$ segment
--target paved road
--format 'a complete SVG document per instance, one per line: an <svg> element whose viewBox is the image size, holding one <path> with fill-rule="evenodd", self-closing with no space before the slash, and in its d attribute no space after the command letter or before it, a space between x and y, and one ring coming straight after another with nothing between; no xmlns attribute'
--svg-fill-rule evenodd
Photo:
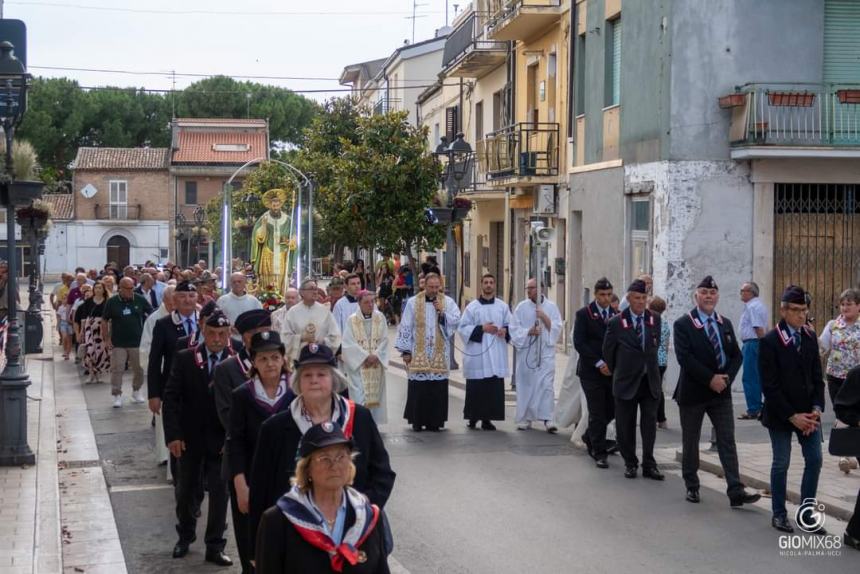
<svg viewBox="0 0 860 574"><path fill-rule="evenodd" d="M777 532L770 528L767 502L742 510L730 510L719 479L704 477L703 504L693 506L683 501L684 488L675 468L664 483L623 478L621 460L612 456L610 470L597 470L585 455L571 446L566 435L552 436L539 431L518 432L511 421L512 409L498 432L470 431L462 424L462 394L452 391L448 430L441 433L412 433L400 418L405 400L405 380L393 368L389 394L390 424L382 427L398 479L387 509L395 532L395 559L411 573L628 572L807 572L813 567L817 573L858 571L860 552L845 550L840 557L788 558L780 556ZM196 543L184 561L172 560L169 553L175 541L172 490L165 484L163 468L154 466L151 449L154 437L144 405L110 409L109 385L89 385L85 392L130 573L229 572L204 563L202 543ZM663 447L680 442L676 416L671 416L672 429L657 434ZM743 423L741 433L762 433L753 423ZM237 557L231 540L227 552Z"/></svg>

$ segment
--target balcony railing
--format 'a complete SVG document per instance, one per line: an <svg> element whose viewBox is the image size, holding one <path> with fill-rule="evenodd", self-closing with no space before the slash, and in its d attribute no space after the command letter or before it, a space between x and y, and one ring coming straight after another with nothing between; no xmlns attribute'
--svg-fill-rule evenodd
<svg viewBox="0 0 860 574"><path fill-rule="evenodd" d="M497 40L526 40L557 19L560 15L561 0L490 0L489 5L490 20L489 25L490 35Z"/></svg>
<svg viewBox="0 0 860 574"><path fill-rule="evenodd" d="M94 208L95 219L116 220L141 220L142 204L131 205L125 204L112 204L110 205L96 204Z"/></svg>
<svg viewBox="0 0 860 574"><path fill-rule="evenodd" d="M816 84L747 84L738 88L736 93L720 98L721 107L733 109L731 140L732 146L804 146L811 147L860 146L860 84L850 85Z"/></svg>
<svg viewBox="0 0 860 574"><path fill-rule="evenodd" d="M392 98L383 98L376 103L373 108L373 115L383 114L399 110L402 103L400 99Z"/></svg>
<svg viewBox="0 0 860 574"><path fill-rule="evenodd" d="M558 175L559 138L559 123L518 123L488 135L476 145L476 153L478 160L478 175L486 174L487 182L514 177L549 177Z"/></svg>
<svg viewBox="0 0 860 574"><path fill-rule="evenodd" d="M446 41L443 56L443 69L448 76L479 77L501 65L506 59L508 48L508 42L484 39L484 31L480 25L478 18L473 14L465 20L449 35Z"/></svg>

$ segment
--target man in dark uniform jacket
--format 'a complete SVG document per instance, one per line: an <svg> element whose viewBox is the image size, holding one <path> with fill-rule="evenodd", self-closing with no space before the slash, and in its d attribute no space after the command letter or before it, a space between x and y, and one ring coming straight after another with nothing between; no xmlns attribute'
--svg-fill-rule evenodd
<svg viewBox="0 0 860 574"><path fill-rule="evenodd" d="M177 341L177 350L195 347L199 345L202 341L202 328L182 336ZM205 325L207 320L214 312L219 310L217 304L214 300L210 300L200 308L198 315L198 321L200 325Z"/></svg>
<svg viewBox="0 0 860 574"><path fill-rule="evenodd" d="M717 447L728 487L727 492L732 508L759 500L760 495L746 493L740 480L738 459L734 433L734 421L731 386L742 364L743 360L731 321L714 311L719 300L719 289L714 279L709 274L698 285L695 292L696 307L674 323L674 341L676 356L681 369L674 397L679 405L683 448L682 471L687 491L686 500L693 503L700 502L698 471L699 465L699 443L704 415L707 414L715 430Z"/></svg>
<svg viewBox="0 0 860 574"><path fill-rule="evenodd" d="M218 417L224 429L229 433L233 390L248 381L250 377L251 362L249 352L251 338L255 333L271 330L271 320L270 313L262 308L244 312L237 317L235 327L242 337L243 346L235 355L228 358L219 364L214 373L214 399ZM227 481L230 494L231 514L243 574L252 572L250 548L248 537L249 531L247 514L240 512L234 483L229 468L229 437L227 435L222 464L222 478Z"/></svg>
<svg viewBox="0 0 860 574"><path fill-rule="evenodd" d="M636 453L636 429L637 411L641 411L642 463L643 477L661 481L665 478L657 466L653 453L656 436L656 418L661 388L661 380L657 357L661 328L661 319L647 310L647 286L643 280L637 279L629 286L627 296L628 308L609 320L603 346L603 357L613 377L613 388L618 448L625 462L625 478L636 478L639 462Z"/></svg>
<svg viewBox="0 0 860 574"><path fill-rule="evenodd" d="M612 374L603 357L603 344L607 323L616 313L610 305L613 291L613 285L605 277L598 280L594 287L594 301L576 312L573 335L574 347L579 355L576 372L579 377L588 404L588 427L582 438L599 468L608 468L606 430L608 423L614 419L614 400L612 392Z"/></svg>
<svg viewBox="0 0 860 574"><path fill-rule="evenodd" d="M215 312L204 325L204 342L194 348L179 350L173 362L171 372L164 390L164 416L165 434L170 452L178 461L178 484L176 505L178 541L173 550L173 558L183 558L188 552L189 546L196 538L195 494L200 481L201 474L205 476L208 492L208 517L205 535L206 561L223 566L233 565L223 551L227 541L224 537L228 499L227 486L221 475L221 454L225 439L225 431L218 418L215 406L213 380L215 368L233 352L227 345L230 335L230 322L221 312Z"/></svg>
<svg viewBox="0 0 860 574"><path fill-rule="evenodd" d="M762 415L762 423L769 431L773 453L771 473L772 511L772 527L784 532L794 532L788 520L785 503L787 476L790 460L792 435L796 435L801 447L805 465L801 485L801 500L815 499L822 461L821 442L821 414L825 404L823 379L816 334L806 324L810 297L800 286L789 286L782 294L780 312L783 320L760 340L759 368L765 400ZM819 528L814 534L826 534L823 528Z"/></svg>

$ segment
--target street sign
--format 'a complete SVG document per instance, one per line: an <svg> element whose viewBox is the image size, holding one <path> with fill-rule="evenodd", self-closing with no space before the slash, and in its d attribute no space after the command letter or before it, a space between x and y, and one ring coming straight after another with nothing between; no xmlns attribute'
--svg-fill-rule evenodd
<svg viewBox="0 0 860 574"><path fill-rule="evenodd" d="M26 67L27 63L26 36L26 26L23 21L14 19L0 19L0 42L7 41L13 45L14 49L14 54Z"/></svg>

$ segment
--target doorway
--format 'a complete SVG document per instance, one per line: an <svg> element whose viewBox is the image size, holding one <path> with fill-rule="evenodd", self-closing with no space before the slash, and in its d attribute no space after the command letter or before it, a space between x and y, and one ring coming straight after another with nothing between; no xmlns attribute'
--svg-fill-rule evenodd
<svg viewBox="0 0 860 574"><path fill-rule="evenodd" d="M113 262L117 264L120 269L124 268L130 264L130 243L126 237L119 235L114 235L107 241L107 258L106 262Z"/></svg>

